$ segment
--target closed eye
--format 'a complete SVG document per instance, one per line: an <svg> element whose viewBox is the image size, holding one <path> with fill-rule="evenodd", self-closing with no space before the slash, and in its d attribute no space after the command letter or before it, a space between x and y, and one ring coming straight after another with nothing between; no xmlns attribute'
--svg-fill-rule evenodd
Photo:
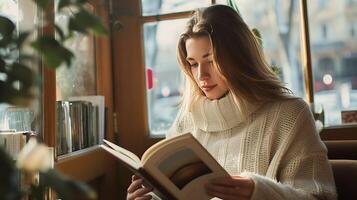
<svg viewBox="0 0 357 200"><path fill-rule="evenodd" d="M190 63L190 66L193 67L198 67L198 63Z"/></svg>

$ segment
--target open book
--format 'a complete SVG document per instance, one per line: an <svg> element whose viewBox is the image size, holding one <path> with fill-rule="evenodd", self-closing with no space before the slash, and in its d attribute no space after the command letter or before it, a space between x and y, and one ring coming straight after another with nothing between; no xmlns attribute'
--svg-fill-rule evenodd
<svg viewBox="0 0 357 200"><path fill-rule="evenodd" d="M131 152L108 141L104 140L104 145L100 146L113 155L137 175L143 178L148 185L154 188L154 193L162 199L211 199L212 197L205 193L204 185L211 179L215 177L230 176L225 170L191 134L187 133L179 136L163 140L150 147L143 155L141 159Z"/></svg>

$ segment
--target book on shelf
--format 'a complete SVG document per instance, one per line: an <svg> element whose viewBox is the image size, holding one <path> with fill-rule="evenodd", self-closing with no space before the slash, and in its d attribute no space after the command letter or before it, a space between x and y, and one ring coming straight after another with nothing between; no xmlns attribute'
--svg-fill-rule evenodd
<svg viewBox="0 0 357 200"><path fill-rule="evenodd" d="M87 101L91 103L93 107L92 108L94 109L92 113L94 118L97 119L97 122L92 124L96 126L93 129L97 130L96 135L97 135L97 139L95 141L96 144L102 143L104 138L105 128L105 98L104 96L96 95L94 96L82 96L70 97L69 100L72 101Z"/></svg>
<svg viewBox="0 0 357 200"><path fill-rule="evenodd" d="M56 155L63 155L75 151L99 144L103 141L104 137L104 130L105 105L104 96L78 96L76 97L70 97L68 101L57 101L57 116L56 118L57 138Z"/></svg>
<svg viewBox="0 0 357 200"><path fill-rule="evenodd" d="M30 137L35 137L34 133L30 131L17 131L14 129L11 129L7 130L0 130L0 147L1 147L6 150L13 159L16 160L18 155L22 149L26 144Z"/></svg>
<svg viewBox="0 0 357 200"><path fill-rule="evenodd" d="M57 101L56 104L56 141L56 154L59 155L72 152L72 135L71 124L71 120L69 112L69 102L67 101Z"/></svg>
<svg viewBox="0 0 357 200"><path fill-rule="evenodd" d="M211 155L190 133L187 133L176 137L165 139L155 144L145 151L141 159L133 153L117 145L105 140L101 147L115 157L135 174L143 178L145 183L154 189L153 192L162 199L212 199L205 191L204 186L212 178L230 175L225 170Z"/></svg>

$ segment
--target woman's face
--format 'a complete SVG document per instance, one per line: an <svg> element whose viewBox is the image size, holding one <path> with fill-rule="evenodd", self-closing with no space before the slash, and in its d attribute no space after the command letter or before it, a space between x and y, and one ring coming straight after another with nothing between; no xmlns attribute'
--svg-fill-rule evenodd
<svg viewBox="0 0 357 200"><path fill-rule="evenodd" d="M200 37L192 38L186 40L186 46L187 56L186 60L190 63L191 71L195 81L199 87L209 99L213 100L214 99L219 99L228 91L228 87L222 76L216 69L214 66L213 59L211 43L208 37L204 36Z"/></svg>

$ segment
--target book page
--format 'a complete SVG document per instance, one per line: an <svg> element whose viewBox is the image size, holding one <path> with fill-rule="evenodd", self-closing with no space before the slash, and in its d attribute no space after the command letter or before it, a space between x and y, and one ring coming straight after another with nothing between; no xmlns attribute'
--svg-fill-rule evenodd
<svg viewBox="0 0 357 200"><path fill-rule="evenodd" d="M174 138L166 139L155 145L146 152L144 154L142 160L145 170L152 175L155 179L159 180L161 184L166 186L168 191L174 195L178 199L209 199L213 198L206 193L204 186L209 180L216 177L229 176L229 175L196 139L189 133Z"/></svg>
<svg viewBox="0 0 357 200"><path fill-rule="evenodd" d="M147 159L151 157L151 155L155 153L157 151L165 146L169 146L168 145L176 142L179 141L190 139L190 137L194 137L190 134L185 134L175 137L173 137L169 139L164 139L156 143L147 149L142 156L141 160L143 164L144 163L145 163Z"/></svg>
<svg viewBox="0 0 357 200"><path fill-rule="evenodd" d="M124 162L129 165L135 169L138 169L143 166L142 165L140 159L133 153L117 145L106 140L103 140L104 144L105 145L101 145L102 148L110 153L121 160L123 162Z"/></svg>
<svg viewBox="0 0 357 200"><path fill-rule="evenodd" d="M148 173L146 171L143 167L140 160L139 159L136 155L129 151L117 145L106 140L103 140L104 144L99 146L103 149L117 158L123 164L127 167L136 175L143 178L145 184L150 186L155 189L154 190L155 194L159 195L162 199L167 199L165 198L174 199L174 197L159 182Z"/></svg>

